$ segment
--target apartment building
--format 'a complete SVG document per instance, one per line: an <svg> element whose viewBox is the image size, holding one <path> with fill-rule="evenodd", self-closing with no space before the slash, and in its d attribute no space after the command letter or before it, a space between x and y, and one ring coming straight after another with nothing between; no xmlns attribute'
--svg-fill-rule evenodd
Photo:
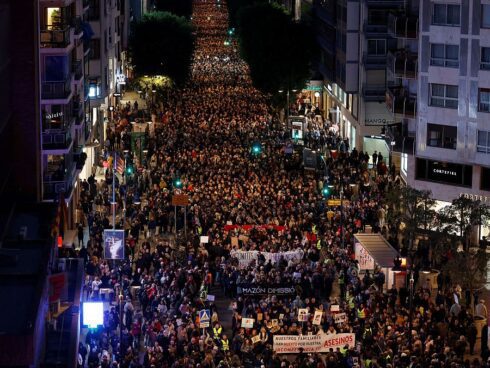
<svg viewBox="0 0 490 368"><path fill-rule="evenodd" d="M359 1L343 0L314 0L313 4L316 38L320 48L320 57L316 67L323 77L322 104L326 117L338 125L341 135L349 139L350 148L361 147L359 115L359 46L360 8Z"/></svg>
<svg viewBox="0 0 490 368"><path fill-rule="evenodd" d="M129 0L88 0L89 6L85 19L89 22L93 34L89 42L89 63L87 71L87 92L90 109L90 121L94 130L93 138L103 143L105 139L105 124L111 116L111 107L115 106L120 95L122 85L128 72L125 63L126 59L124 51L127 47L127 42L129 30ZM88 161L94 161L90 156Z"/></svg>
<svg viewBox="0 0 490 368"><path fill-rule="evenodd" d="M490 203L490 0L466 0L456 1L422 0L420 7L419 69L417 107L416 144L413 156L407 156L408 183L417 188L431 190L435 198L444 201L450 201L458 196L463 195Z"/></svg>
<svg viewBox="0 0 490 368"><path fill-rule="evenodd" d="M401 111L397 106L403 103L400 98L396 99L397 109L386 103L387 97L392 99L404 86L416 95L417 43L417 17L413 18L411 14L418 14L418 1L398 0L313 0L313 6L316 23L316 33L321 52L318 68L324 78L323 104L330 120L338 124L341 134L349 140L351 148L355 147L372 153L376 150L383 153L384 157L389 157L392 150L391 144L396 143L395 136L380 135L390 126L400 125L407 119L415 119L415 103Z"/></svg>
<svg viewBox="0 0 490 368"><path fill-rule="evenodd" d="M40 50L39 61L41 92L40 104L41 108L42 176L43 180L42 201L54 201L59 200L61 193L68 205L71 213L75 211L78 200L77 195L77 183L79 174L85 163L82 149L90 133L90 126L85 121L85 82L84 67L86 54L83 43L84 29L82 21L82 14L88 4L79 0L40 0L39 5ZM74 223L70 220L70 227Z"/></svg>

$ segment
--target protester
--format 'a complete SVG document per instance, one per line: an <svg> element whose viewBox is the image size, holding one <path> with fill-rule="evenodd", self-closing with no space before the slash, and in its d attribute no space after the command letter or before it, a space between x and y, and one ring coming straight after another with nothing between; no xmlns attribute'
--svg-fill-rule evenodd
<svg viewBox="0 0 490 368"><path fill-rule="evenodd" d="M378 269L361 275L354 257L354 234L368 228L386 235L398 249L397 231L385 216L384 197L386 191L398 184L389 173L381 152L372 156L356 149L352 142L342 139L335 124L318 116L321 112L299 97L291 112L305 114L307 121L304 144L323 153L325 159L318 173L307 173L301 165L300 147L293 148L295 142L268 105L268 98L252 87L247 66L239 57L236 40L229 47L223 43L228 29L226 6L203 0L195 0L192 20L196 28L197 38L191 80L184 88L172 90L160 104L152 107L158 122L153 133L145 136L147 153L132 152L130 133L133 128L127 121L138 116L142 107L135 101L115 111L115 124L108 124L108 144L104 154L107 170L103 179L90 178L82 188L81 198L83 211L89 225L86 271L89 278L86 285L94 299L100 298L101 289L112 289L116 301L122 291L123 300L107 312L104 330L87 336L88 364L94 366L120 362L120 367L392 367L488 367L487 362L464 362L466 352L473 353L476 341L475 328L470 312L449 294L417 287L410 307L408 289L387 285L384 273ZM353 343L331 348L323 353L280 354L274 351L274 335L333 337L348 334ZM114 227L126 230L125 261L106 262L103 258L103 230L112 228L111 204L113 179L116 189L115 198L119 210ZM230 301L232 321L224 321L216 305L206 295L219 287ZM138 169L124 178L112 170L118 161L113 149ZM171 197L176 194L188 194L189 206L174 208ZM342 206L327 206L322 189L328 186L330 199L346 199ZM210 310L210 327L201 327L199 310ZM486 315L486 308L479 305L477 315ZM249 319L253 327L242 327ZM178 233L176 242L172 234L175 228Z"/></svg>

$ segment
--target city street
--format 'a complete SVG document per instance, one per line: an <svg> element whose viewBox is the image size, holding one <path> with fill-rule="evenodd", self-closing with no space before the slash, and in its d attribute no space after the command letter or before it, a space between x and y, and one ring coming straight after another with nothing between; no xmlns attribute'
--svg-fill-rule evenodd
<svg viewBox="0 0 490 368"><path fill-rule="evenodd" d="M102 230L110 227L112 192L112 165L108 165L105 182L99 183L97 191L87 190L82 194L89 229L86 301L109 297L112 303L105 303L106 317L103 328L83 334L82 343L89 352L83 356L86 366L95 367L116 362L122 367L419 367L452 367L481 349L475 345L477 335L469 309L460 305L461 292L447 285L444 293L421 281L412 292L399 284L391 263L365 272L355 254L356 235L365 232L389 234L381 209L386 191L400 184L382 158L370 165L371 156L353 149L350 153L330 121L316 121L313 111L308 116L310 138L304 144L324 155L322 170L306 171L301 165L301 146L295 144L268 104L268 97L253 89L246 64L240 59L236 38L227 43L228 11L217 2L195 0L192 20L198 34L191 79L184 88L173 90L162 103L163 109L156 112L158 123L137 147L127 139L136 128L120 123L137 112L128 91L108 137L107 158L114 149L125 160L124 179L119 175L115 197L118 209L116 229L126 230L126 260L110 262L103 260ZM122 321L119 316L118 297L121 277L124 293ZM399 254L386 242L390 254ZM298 103L291 105L292 116Z"/></svg>

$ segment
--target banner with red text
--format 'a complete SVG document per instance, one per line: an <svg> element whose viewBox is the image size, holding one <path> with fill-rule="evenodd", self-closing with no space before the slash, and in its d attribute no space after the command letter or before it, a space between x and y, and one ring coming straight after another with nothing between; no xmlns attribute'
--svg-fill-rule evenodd
<svg viewBox="0 0 490 368"><path fill-rule="evenodd" d="M315 335L275 335L273 342L273 351L277 353L299 353L301 347L304 353L320 353L329 352L331 348L335 352L337 348L341 348L347 345L351 348L355 347L355 333L343 333L341 334L337 334L329 335L325 334Z"/></svg>

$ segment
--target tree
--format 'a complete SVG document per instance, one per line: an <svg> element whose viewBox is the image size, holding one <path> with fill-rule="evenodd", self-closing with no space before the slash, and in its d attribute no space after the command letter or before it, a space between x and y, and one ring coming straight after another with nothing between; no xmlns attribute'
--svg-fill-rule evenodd
<svg viewBox="0 0 490 368"><path fill-rule="evenodd" d="M408 240L409 249L412 249L417 232L423 229L426 233L430 229L435 220L435 212L434 210L435 200L431 198L432 194L430 191L418 190L409 186L404 187L394 187L386 194L385 202L388 207L387 216L387 220L395 225L397 229L403 228L403 236Z"/></svg>
<svg viewBox="0 0 490 368"><path fill-rule="evenodd" d="M284 91L296 89L301 91L312 74L310 68L316 52L316 46L312 30L303 23L296 23L292 21L287 13L278 5L265 3L256 3L253 5L241 8L238 12L238 31L241 55L250 67L250 73L254 86L262 92L278 96L279 91ZM283 101L283 98L276 101Z"/></svg>
<svg viewBox="0 0 490 368"><path fill-rule="evenodd" d="M438 218L440 230L450 233L459 235L462 238L465 249L469 248L471 240L471 233L474 226L488 225L490 221L490 206L480 202L464 197L460 197L452 201L451 205L444 207L438 214Z"/></svg>
<svg viewBox="0 0 490 368"><path fill-rule="evenodd" d="M487 277L487 265L489 258L485 250L481 249L477 249L473 251L458 251L453 248L449 258L442 267L442 271L448 274L453 282L461 285L462 289L470 291L470 299L473 299L473 292L481 287L486 283Z"/></svg>
<svg viewBox="0 0 490 368"><path fill-rule="evenodd" d="M190 68L194 47L194 40L193 27L186 19L167 12L152 12L144 15L142 19L132 25L132 31L130 39L129 49L132 65L137 76L148 75L168 75L176 84L182 84L188 79L190 72Z"/></svg>
<svg viewBox="0 0 490 368"><path fill-rule="evenodd" d="M178 16L185 17L186 19L190 19L192 12L192 0L155 0L155 7L157 11L161 11L168 12L172 13Z"/></svg>

